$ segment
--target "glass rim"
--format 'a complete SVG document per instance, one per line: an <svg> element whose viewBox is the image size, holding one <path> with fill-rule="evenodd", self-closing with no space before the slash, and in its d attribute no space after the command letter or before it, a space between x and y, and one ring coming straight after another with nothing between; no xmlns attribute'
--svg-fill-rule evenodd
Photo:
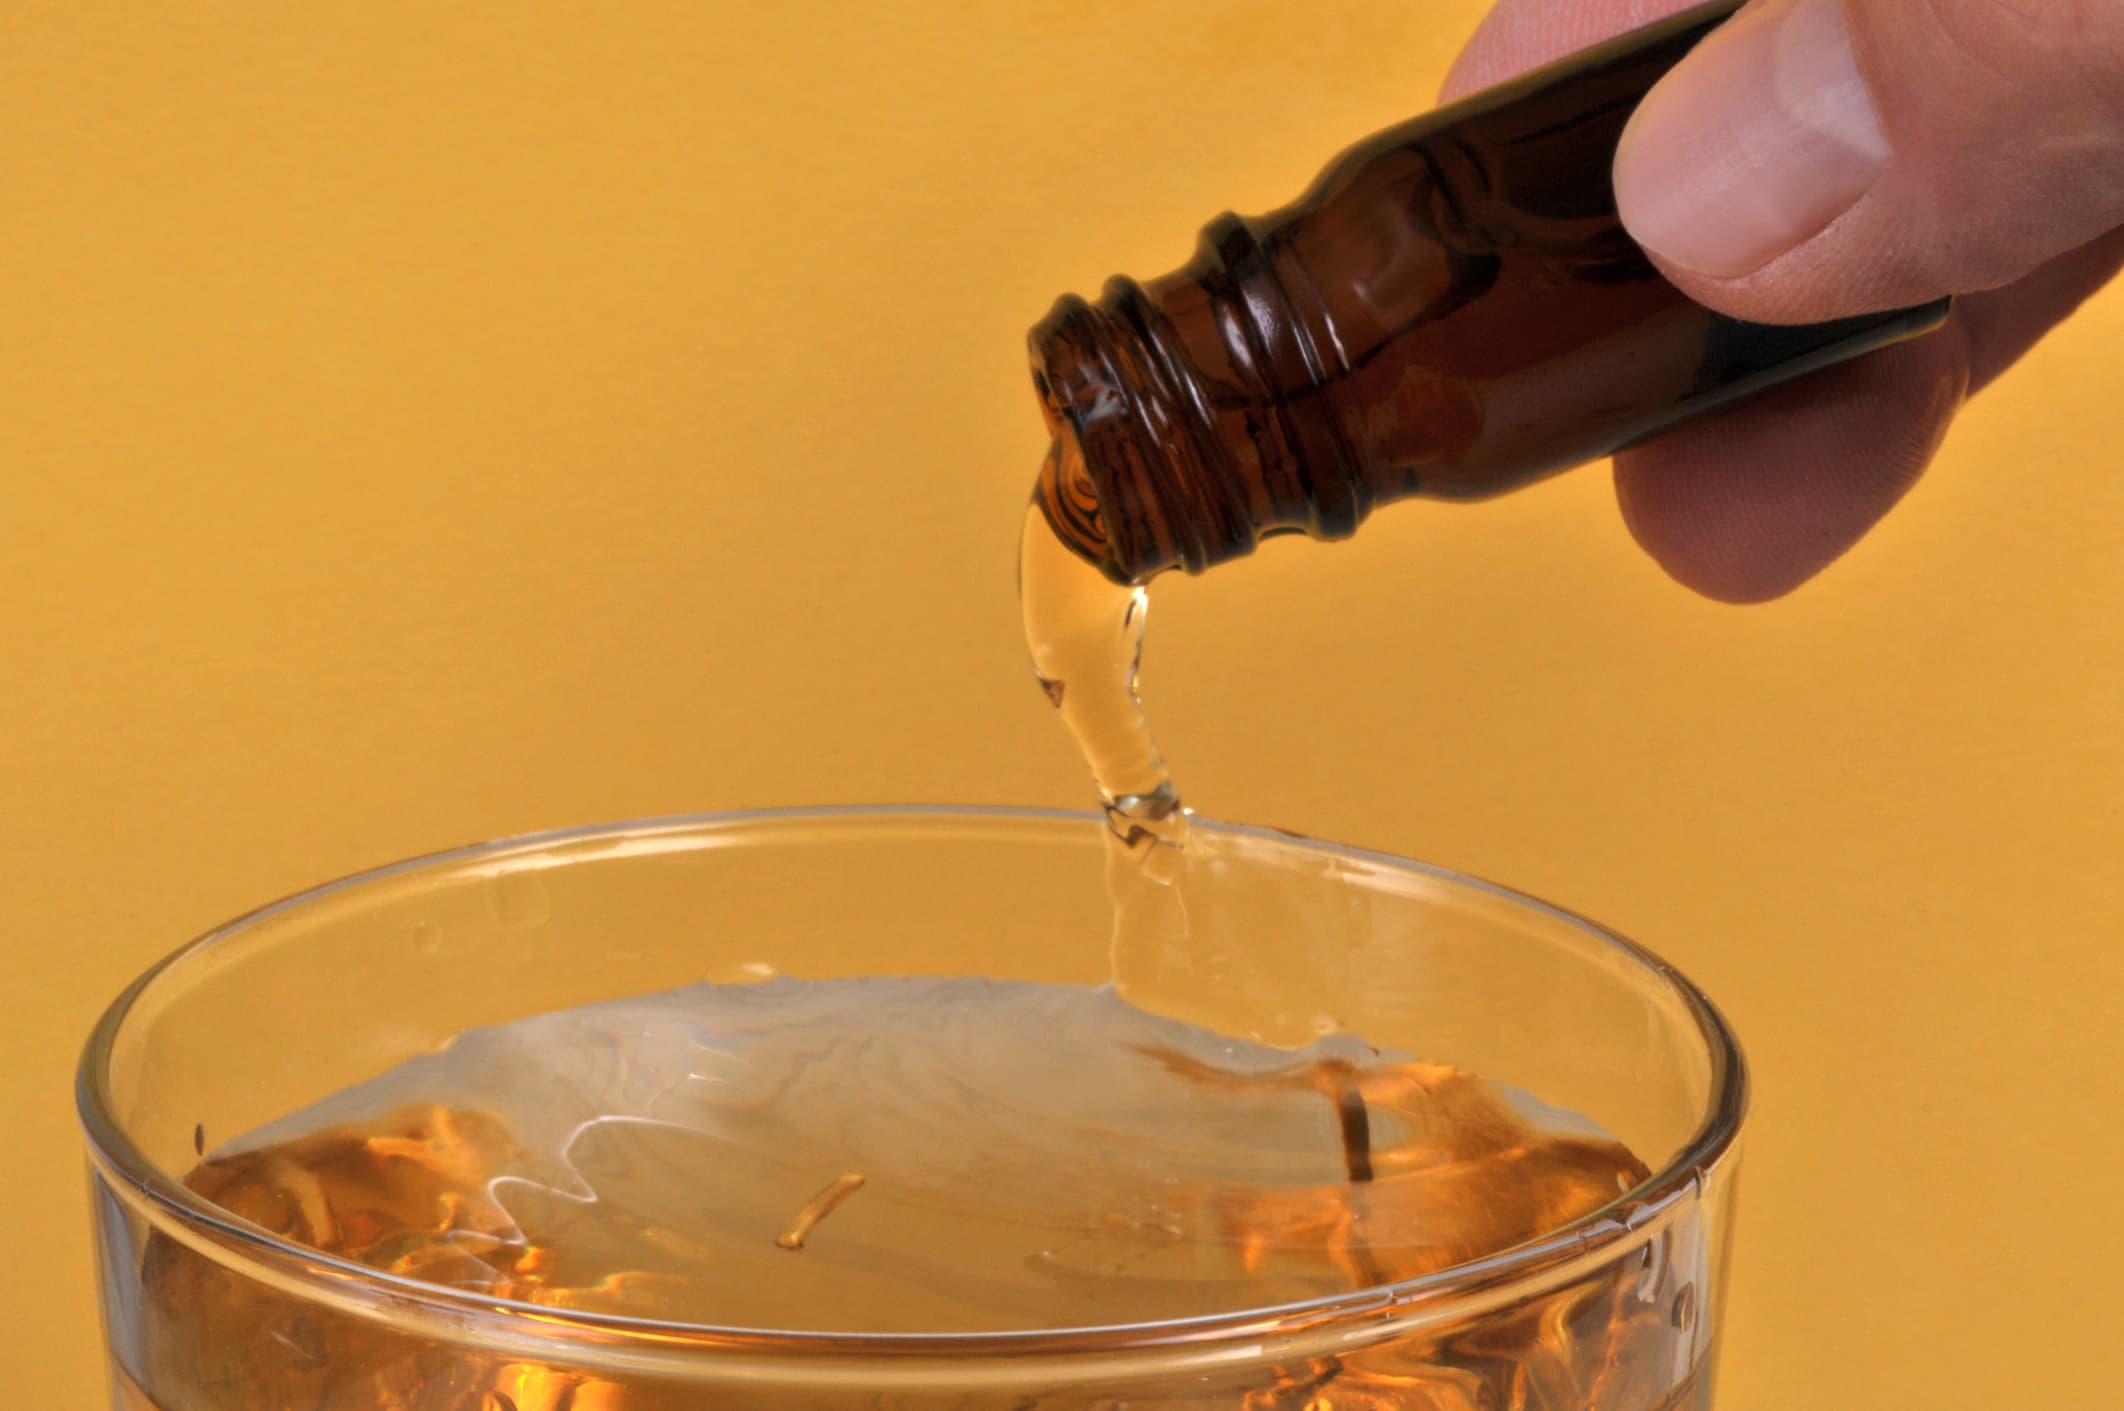
<svg viewBox="0 0 2124 1411"><path fill-rule="evenodd" d="M200 1196L148 1158L114 1114L107 1075L117 1037L145 990L172 968L259 925L340 893L407 874L520 852L634 835L679 834L801 822L1076 823L1104 826L1094 811L1000 805L890 804L774 807L664 816L547 830L446 849L347 874L245 912L180 945L137 977L103 1011L86 1042L76 1074L76 1107L94 1167L130 1197L148 1203L208 1257L242 1274L394 1321L424 1318L493 1343L496 1333L550 1357L561 1347L654 1349L653 1361L747 1354L776 1358L876 1360L905 1366L999 1362L1031 1357L1076 1359L1220 1348L1263 1356L1262 1339L1354 1323L1398 1332L1410 1321L1431 1322L1531 1295L1657 1231L1737 1141L1750 1100L1747 1066L1736 1037L1712 999L1658 954L1576 913L1522 892L1445 867L1269 827L1194 818L1195 828L1364 863L1464 888L1571 927L1650 973L1683 1001L1707 1050L1711 1068L1708 1113L1669 1162L1608 1204L1534 1240L1413 1278L1289 1303L1155 1321L1029 1330L892 1333L758 1328L689 1323L565 1309L421 1282L283 1239Z"/></svg>

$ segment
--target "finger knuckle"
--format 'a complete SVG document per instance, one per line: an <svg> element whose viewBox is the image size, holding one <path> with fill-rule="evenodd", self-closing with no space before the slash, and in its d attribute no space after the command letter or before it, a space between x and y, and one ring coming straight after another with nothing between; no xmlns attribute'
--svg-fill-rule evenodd
<svg viewBox="0 0 2124 1411"><path fill-rule="evenodd" d="M1861 44L1870 50L1872 76L1885 81L1893 139L1910 155L1914 185L1907 195L1930 211L1928 249L1958 288L1988 287L2023 274L2032 259L2056 253L2115 224L2124 206L2124 2L2100 0L1844 0Z"/></svg>
<svg viewBox="0 0 2124 1411"><path fill-rule="evenodd" d="M1960 62L1996 77L2036 103L2086 96L2108 104L2124 98L2124 6L2113 0L1920 0L1921 15Z"/></svg>

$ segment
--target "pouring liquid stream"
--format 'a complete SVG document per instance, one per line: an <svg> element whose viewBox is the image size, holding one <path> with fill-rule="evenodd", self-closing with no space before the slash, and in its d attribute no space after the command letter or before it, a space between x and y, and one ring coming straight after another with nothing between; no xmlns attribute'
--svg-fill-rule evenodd
<svg viewBox="0 0 2124 1411"><path fill-rule="evenodd" d="M1149 600L1145 587L1118 583L1063 542L1042 506L1065 501L1093 517L1097 505L1079 459L1058 442L1048 453L1021 540L1019 587L1027 641L1037 678L1089 765L1109 829L1105 876L1114 911L1112 950L1114 985L1123 996L1157 1010L1156 979L1187 941L1188 925L1180 882L1188 844L1189 817L1149 727L1136 689Z"/></svg>

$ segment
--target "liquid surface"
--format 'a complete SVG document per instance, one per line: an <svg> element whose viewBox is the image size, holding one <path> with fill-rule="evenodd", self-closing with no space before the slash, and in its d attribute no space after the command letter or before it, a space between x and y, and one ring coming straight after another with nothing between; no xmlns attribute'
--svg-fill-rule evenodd
<svg viewBox="0 0 2124 1411"><path fill-rule="evenodd" d="M1405 1279L1524 1243L1602 1207L1647 1175L1642 1163L1591 1124L1457 1069L1374 1051L1346 1035L1297 1052L1241 1042L1141 1012L1104 988L976 980L777 981L699 986L481 1029L214 1153L188 1179L200 1193L282 1236L397 1275L542 1305L686 1322L808 1330L928 1332L1051 1328L1166 1319L1273 1305Z"/></svg>

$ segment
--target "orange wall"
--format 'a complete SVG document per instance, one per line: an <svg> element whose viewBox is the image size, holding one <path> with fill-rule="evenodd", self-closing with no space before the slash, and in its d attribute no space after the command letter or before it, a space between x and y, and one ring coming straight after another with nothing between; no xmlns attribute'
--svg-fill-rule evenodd
<svg viewBox="0 0 2124 1411"><path fill-rule="evenodd" d="M550 824L755 803L922 798L1073 803L1087 790L1023 663L1011 593L1016 525L1040 446L1019 340L1057 291L1177 265L1208 215L1280 203L1342 142L1426 105L1476 0L1077 0L1077 4L431 5L141 7L82 0L0 18L0 1004L0 1115L13 1142L0 1336L18 1404L85 1408L100 1396L68 1069L95 1009L150 959L211 922L301 884L394 856ZM1936 472L1876 539L1802 595L1766 609L1717 608L1672 588L1631 548L1597 470L1484 509L1394 509L1348 546L1292 545L1160 593L1146 682L1171 757L1200 809L1457 863L1593 913L1669 953L1725 1001L1760 1074L1722 1408L2077 1406L2113 1379L2120 1052L2124 670L2124 290L1973 407Z"/></svg>

